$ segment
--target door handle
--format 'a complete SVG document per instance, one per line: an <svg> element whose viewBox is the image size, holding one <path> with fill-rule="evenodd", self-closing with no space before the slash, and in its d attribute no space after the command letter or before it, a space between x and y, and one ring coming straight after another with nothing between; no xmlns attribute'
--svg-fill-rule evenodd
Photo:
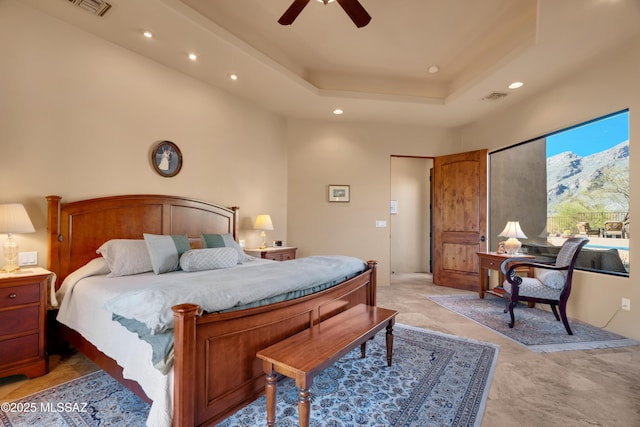
<svg viewBox="0 0 640 427"><path fill-rule="evenodd" d="M480 240L481 242L485 242L486 238L483 234L480 238Z"/></svg>

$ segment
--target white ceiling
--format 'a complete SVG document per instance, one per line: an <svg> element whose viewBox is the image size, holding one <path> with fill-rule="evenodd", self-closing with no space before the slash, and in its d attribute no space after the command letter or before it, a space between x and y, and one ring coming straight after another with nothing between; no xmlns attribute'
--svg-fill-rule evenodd
<svg viewBox="0 0 640 427"><path fill-rule="evenodd" d="M325 4L311 0L292 25L282 26L276 22L294 0L107 0L113 7L102 17L97 17L65 0L23 0L28 4L96 35L210 84L251 100L270 110L289 117L427 124L451 127L460 126L532 95L577 71L612 49L640 35L640 0L359 0L373 18L366 27L358 29L337 3ZM497 101L482 100L494 91L509 95ZM526 85L518 90L507 89L508 84L519 79ZM340 107L346 114L335 118L330 111ZM197 62L186 59L189 51L198 54ZM432 64L441 70L434 75L427 72ZM150 40L142 36L143 29L155 34ZM239 76L236 82L228 78L233 72Z"/></svg>

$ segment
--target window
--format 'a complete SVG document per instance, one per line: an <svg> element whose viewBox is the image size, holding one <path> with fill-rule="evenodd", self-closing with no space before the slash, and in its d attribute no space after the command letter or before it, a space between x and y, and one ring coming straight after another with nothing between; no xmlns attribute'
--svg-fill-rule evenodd
<svg viewBox="0 0 640 427"><path fill-rule="evenodd" d="M490 153L490 212L489 245L494 249L502 238L498 236L508 221L518 221L527 238L522 238L522 251L533 255L542 260L552 260L566 237L583 236L590 240L579 256L576 268L625 276L630 272L629 257L630 218L629 213L629 111L625 110L604 117Z"/></svg>

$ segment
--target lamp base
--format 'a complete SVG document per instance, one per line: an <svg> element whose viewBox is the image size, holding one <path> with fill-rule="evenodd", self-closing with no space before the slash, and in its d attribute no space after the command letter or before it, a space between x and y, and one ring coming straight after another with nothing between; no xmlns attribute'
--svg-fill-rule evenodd
<svg viewBox="0 0 640 427"><path fill-rule="evenodd" d="M19 265L16 262L18 257L19 249L17 242L13 238L12 233L8 233L8 237L6 241L3 245L3 251L4 257L7 263L0 271L5 272L12 272L20 269Z"/></svg>
<svg viewBox="0 0 640 427"><path fill-rule="evenodd" d="M258 248L261 249L265 249L266 247L266 235L265 231L261 231L260 236L262 238L262 242L260 247Z"/></svg>
<svg viewBox="0 0 640 427"><path fill-rule="evenodd" d="M520 241L515 238L509 238L505 243L505 249L507 254L511 256L515 255L519 252L522 245Z"/></svg>
<svg viewBox="0 0 640 427"><path fill-rule="evenodd" d="M0 272L5 273L9 273L14 272L20 270L20 266L18 265L12 264L8 264L6 265L0 269Z"/></svg>

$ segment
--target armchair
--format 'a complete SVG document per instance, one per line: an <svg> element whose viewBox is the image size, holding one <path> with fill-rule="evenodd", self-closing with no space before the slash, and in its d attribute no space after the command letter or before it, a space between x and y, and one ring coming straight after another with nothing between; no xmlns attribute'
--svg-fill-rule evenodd
<svg viewBox="0 0 640 427"><path fill-rule="evenodd" d="M598 229L593 229L591 228L589 223L587 222L578 222L577 224L578 234L583 235L591 236L592 235L600 237L600 230Z"/></svg>
<svg viewBox="0 0 640 427"><path fill-rule="evenodd" d="M604 224L604 237L616 237L625 238L624 224L623 221L606 221Z"/></svg>
<svg viewBox="0 0 640 427"><path fill-rule="evenodd" d="M528 258L511 258L504 261L501 266L501 270L505 278L503 285L504 291L503 295L506 305L504 312L510 312L510 320L509 327L513 328L515 323L514 308L520 301L549 304L556 319L560 322L561 318L568 335L573 335L566 314L566 306L571 291L572 277L575 264L581 249L589 240L575 237L566 240L562 246L554 262L546 263L537 262ZM516 274L519 267L532 267L537 269L536 277L521 277ZM561 313L559 317L557 307Z"/></svg>

